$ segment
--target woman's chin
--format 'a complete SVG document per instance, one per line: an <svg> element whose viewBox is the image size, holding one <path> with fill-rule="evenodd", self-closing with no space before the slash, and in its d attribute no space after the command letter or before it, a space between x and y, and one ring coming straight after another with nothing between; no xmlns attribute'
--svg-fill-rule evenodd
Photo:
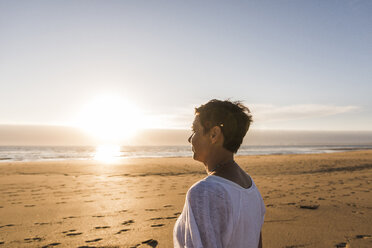
<svg viewBox="0 0 372 248"><path fill-rule="evenodd" d="M193 159L197 161L199 161L197 154L194 152L193 153Z"/></svg>
<svg viewBox="0 0 372 248"><path fill-rule="evenodd" d="M194 151L193 155L193 159L196 160L197 160L197 157Z"/></svg>
<svg viewBox="0 0 372 248"><path fill-rule="evenodd" d="M200 157L199 158L195 152L193 154L193 159L196 161L204 163L202 162L204 162Z"/></svg>

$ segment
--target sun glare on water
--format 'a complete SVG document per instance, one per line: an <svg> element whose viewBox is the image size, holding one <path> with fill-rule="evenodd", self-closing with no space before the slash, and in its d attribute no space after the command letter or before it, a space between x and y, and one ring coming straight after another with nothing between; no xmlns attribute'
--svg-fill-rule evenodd
<svg viewBox="0 0 372 248"><path fill-rule="evenodd" d="M120 160L120 146L112 145L101 145L97 147L96 148L96 152L94 158L96 160L101 162L110 163L116 162Z"/></svg>

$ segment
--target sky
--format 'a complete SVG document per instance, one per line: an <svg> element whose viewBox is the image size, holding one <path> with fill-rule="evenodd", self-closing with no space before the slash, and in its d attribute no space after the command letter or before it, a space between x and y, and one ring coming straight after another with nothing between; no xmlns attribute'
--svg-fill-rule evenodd
<svg viewBox="0 0 372 248"><path fill-rule="evenodd" d="M221 99L242 100L251 110L254 121L251 128L259 130L293 130L372 131L372 1L140 1L57 1L11 1L0 0L0 125L52 125L73 126L99 122L105 119L107 123L118 123L127 127L174 129L189 129L194 117L194 108L214 98ZM99 110L95 111L96 103L105 102ZM143 116L137 118L136 111Z"/></svg>

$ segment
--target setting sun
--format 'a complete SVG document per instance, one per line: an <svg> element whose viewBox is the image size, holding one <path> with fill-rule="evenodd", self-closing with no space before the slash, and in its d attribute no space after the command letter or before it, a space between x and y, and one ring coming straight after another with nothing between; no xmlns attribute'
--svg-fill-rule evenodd
<svg viewBox="0 0 372 248"><path fill-rule="evenodd" d="M121 98L110 96L103 96L95 99L83 107L79 115L77 125L94 137L106 142L117 142L131 137L143 126L144 118L137 107Z"/></svg>

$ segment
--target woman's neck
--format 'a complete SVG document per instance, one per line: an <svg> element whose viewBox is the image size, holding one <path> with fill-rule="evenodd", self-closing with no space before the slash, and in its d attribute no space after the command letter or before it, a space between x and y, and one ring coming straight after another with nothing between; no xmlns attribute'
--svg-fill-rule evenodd
<svg viewBox="0 0 372 248"><path fill-rule="evenodd" d="M206 168L207 173L209 174L210 172L215 170L216 168L217 167L224 164L232 163L232 162L234 159L234 155L232 152L228 151L225 149L219 149L219 151L215 150L215 151L210 153L210 156L209 154L208 159L204 164Z"/></svg>

